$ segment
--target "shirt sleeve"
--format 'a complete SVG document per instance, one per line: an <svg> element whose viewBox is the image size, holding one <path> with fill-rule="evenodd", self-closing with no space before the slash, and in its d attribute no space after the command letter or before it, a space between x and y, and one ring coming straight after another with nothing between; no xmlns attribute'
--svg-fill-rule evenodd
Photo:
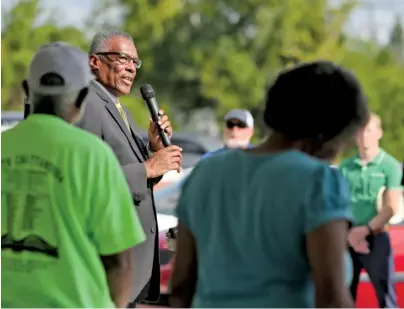
<svg viewBox="0 0 404 309"><path fill-rule="evenodd" d="M386 189L398 189L402 188L401 181L402 183L403 172L399 162L395 161L391 161L390 164L387 165L385 169L386 181Z"/></svg>
<svg viewBox="0 0 404 309"><path fill-rule="evenodd" d="M332 168L327 166L323 166L313 175L314 183L306 198L305 205L305 233L310 233L322 225L335 220L341 219L345 219L351 222L352 216L349 208L350 200L350 196L347 183L342 174L338 169Z"/></svg>
<svg viewBox="0 0 404 309"><path fill-rule="evenodd" d="M141 243L146 240L144 231L135 209L130 191L119 163L112 151L108 148L108 154L103 162L97 162L98 170L99 174L93 176L97 187L93 188L92 193L94 196L89 220L90 230L89 232L97 250L100 255L110 255L122 252Z"/></svg>

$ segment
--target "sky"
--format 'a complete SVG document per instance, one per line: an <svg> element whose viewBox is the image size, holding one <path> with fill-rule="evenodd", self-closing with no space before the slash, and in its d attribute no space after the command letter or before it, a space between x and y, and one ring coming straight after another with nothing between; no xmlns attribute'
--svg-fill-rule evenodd
<svg viewBox="0 0 404 309"><path fill-rule="evenodd" d="M372 36L382 43L387 42L389 33L395 19L396 14L400 16L404 23L404 0L362 0L363 3L356 9L355 9L346 25L347 31L363 38L368 38ZM49 12L59 20L61 25L70 25L83 26L84 22L89 16L92 9L97 1L95 0L67 0L63 1L53 0L42 0L42 6ZM17 0L1 0L2 8L7 8L13 5ZM342 0L328 0L332 4L340 2ZM117 16L117 12L113 11L110 16Z"/></svg>

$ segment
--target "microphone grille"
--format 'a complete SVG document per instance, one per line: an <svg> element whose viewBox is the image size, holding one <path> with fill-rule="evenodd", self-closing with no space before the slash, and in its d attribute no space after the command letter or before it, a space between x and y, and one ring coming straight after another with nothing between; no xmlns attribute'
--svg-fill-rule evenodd
<svg viewBox="0 0 404 309"><path fill-rule="evenodd" d="M150 98L154 98L155 96L154 90L150 84L146 84L141 86L140 91L143 98L144 99Z"/></svg>

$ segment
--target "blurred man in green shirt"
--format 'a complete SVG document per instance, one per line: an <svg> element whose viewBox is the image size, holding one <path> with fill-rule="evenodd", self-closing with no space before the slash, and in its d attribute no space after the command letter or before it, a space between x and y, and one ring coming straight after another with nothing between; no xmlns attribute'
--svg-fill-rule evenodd
<svg viewBox="0 0 404 309"><path fill-rule="evenodd" d="M396 308L397 304L394 283L394 262L390 239L385 227L401 205L401 199L402 189L401 185L402 173L400 164L397 160L380 148L379 143L382 136L381 118L377 114L372 114L368 123L358 134L357 139L358 154L344 161L340 167L350 186L352 211L355 225L351 230L348 240L353 261L354 271L351 292L355 299L361 271L364 267L375 289L380 308ZM377 205L378 195L383 190L382 208L378 212Z"/></svg>
<svg viewBox="0 0 404 309"><path fill-rule="evenodd" d="M70 124L78 120L83 109L88 86L92 77L88 64L87 55L80 50L63 43L54 43L41 47L31 62L28 79L29 99L33 113L18 125L2 134L2 205L1 209L2 261L2 307L55 308L92 308L123 307L129 302L132 290L133 269L130 248L144 241L145 236L133 206L131 194L119 164L111 149L97 137Z"/></svg>

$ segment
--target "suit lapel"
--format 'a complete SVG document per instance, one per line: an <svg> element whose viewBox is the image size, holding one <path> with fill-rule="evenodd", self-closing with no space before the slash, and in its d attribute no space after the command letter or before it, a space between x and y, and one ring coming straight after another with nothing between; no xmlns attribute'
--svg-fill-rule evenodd
<svg viewBox="0 0 404 309"><path fill-rule="evenodd" d="M94 90L101 99L106 103L105 107L114 120L115 120L126 137L132 149L138 158L140 162L144 161L144 157L142 153L143 152L137 144L137 143L131 135L131 133L128 129L118 110L115 105L112 98L108 93L106 89L102 87L99 83L93 81L92 85Z"/></svg>
<svg viewBox="0 0 404 309"><path fill-rule="evenodd" d="M138 133L138 129L134 122L132 117L128 117L129 126L130 126L132 132L133 138L134 138L136 143L141 151L144 159L147 160L149 157L149 151L148 151L144 141ZM122 107L127 116L130 116L130 114L126 107L122 105Z"/></svg>

